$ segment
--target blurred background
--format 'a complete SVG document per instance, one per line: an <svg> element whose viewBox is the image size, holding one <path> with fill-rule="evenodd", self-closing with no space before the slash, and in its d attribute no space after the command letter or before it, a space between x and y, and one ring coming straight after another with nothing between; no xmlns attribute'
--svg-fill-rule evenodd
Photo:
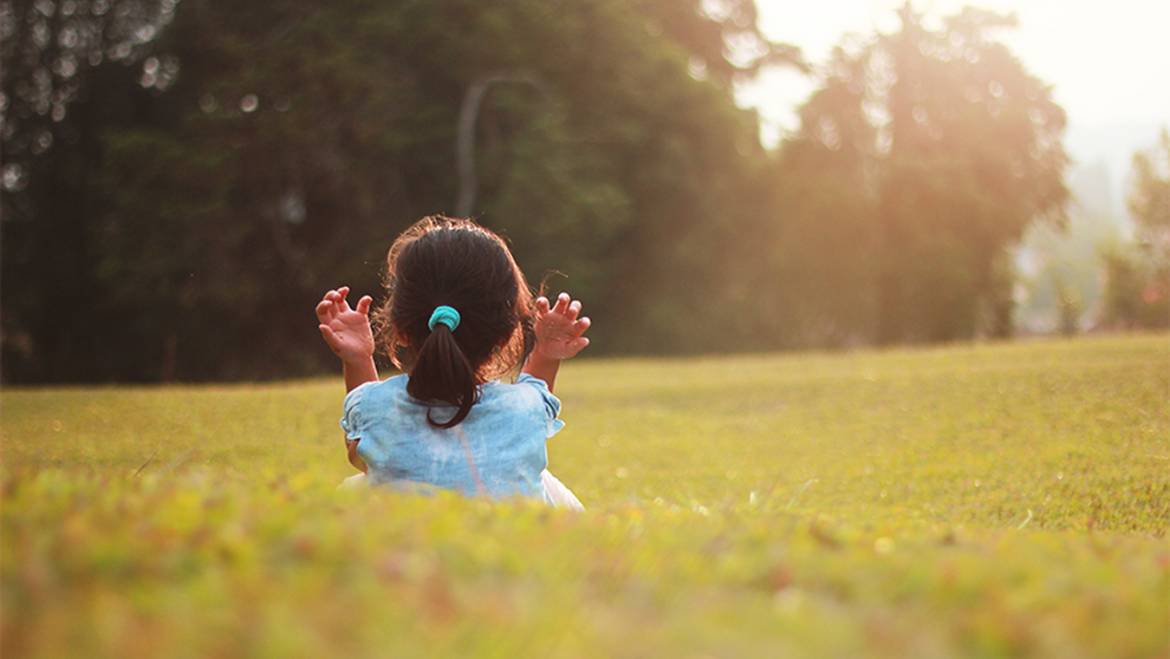
<svg viewBox="0 0 1170 659"><path fill-rule="evenodd" d="M321 345L312 308L325 290L343 284L378 297L385 250L398 232L426 213L469 215L507 236L530 280L573 291L595 320L593 354L706 353L902 344L1167 327L1170 317L1170 92L1165 76L1170 5L1134 0L1094 3L988 0L976 8L953 2L678 0L436 0L209 2L201 0L0 0L0 193L0 369L9 383L266 379L333 372L336 359Z"/></svg>

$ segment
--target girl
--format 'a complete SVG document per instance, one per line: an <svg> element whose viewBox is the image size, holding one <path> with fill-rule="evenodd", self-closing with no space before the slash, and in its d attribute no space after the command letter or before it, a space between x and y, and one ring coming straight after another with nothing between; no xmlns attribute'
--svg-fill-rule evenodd
<svg viewBox="0 0 1170 659"><path fill-rule="evenodd" d="M525 279L501 237L469 220L430 216L414 224L395 240L387 254L386 301L374 314L376 337L369 320L372 298L364 295L352 309L347 302L348 287L328 291L316 308L321 336L342 362L347 391L342 421L350 462L364 474L351 478L375 484L414 482L455 490L471 495L535 497L558 506L582 508L575 496L547 471L546 441L561 429L560 402L552 392L560 362L576 355L588 345L589 318L578 318L582 305L563 292L552 307L544 296L534 301ZM377 344L404 373L380 382L372 357ZM523 363L514 385L496 379Z"/></svg>

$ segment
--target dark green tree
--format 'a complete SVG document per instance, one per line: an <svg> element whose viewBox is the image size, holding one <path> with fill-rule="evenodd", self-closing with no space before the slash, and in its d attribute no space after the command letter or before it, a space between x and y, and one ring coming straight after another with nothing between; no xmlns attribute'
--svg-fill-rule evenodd
<svg viewBox="0 0 1170 659"><path fill-rule="evenodd" d="M4 374L16 380L256 378L315 372L332 364L312 321L311 307L324 289L344 282L364 292L376 291L385 249L396 233L422 214L451 211L460 195L457 143L467 94L487 79L473 125L475 192L471 213L508 236L533 280L555 267L601 319L594 343L603 350L713 350L750 335L752 322L722 320L752 293L763 245L743 239L775 219L764 193L766 154L758 143L756 116L733 103L731 82L763 65L792 59L794 51L763 40L742 1L713 16L700 2L480 2L471 0L224 3L188 0L155 22L130 64L83 72L94 94L85 157L58 179L40 176L35 167L63 167L58 152L49 152L29 169L28 188L6 199L63 224L55 233L32 221L19 231L4 215ZM752 58L731 64L710 37L756 39ZM52 180L84 181L85 201L56 209L62 188ZM71 267L64 275L37 255L54 249ZM66 322L44 301L69 293Z"/></svg>
<svg viewBox="0 0 1170 659"><path fill-rule="evenodd" d="M105 209L105 193L100 182L102 133L109 127L131 119L175 78L177 63L169 59L147 59L157 34L173 18L174 2L135 0L70 0L65 2L0 0L0 242L1 299L0 344L6 378L95 380L120 368L117 347L105 343L101 327L119 325L123 319L103 304L94 276L101 257L97 227L91 220Z"/></svg>

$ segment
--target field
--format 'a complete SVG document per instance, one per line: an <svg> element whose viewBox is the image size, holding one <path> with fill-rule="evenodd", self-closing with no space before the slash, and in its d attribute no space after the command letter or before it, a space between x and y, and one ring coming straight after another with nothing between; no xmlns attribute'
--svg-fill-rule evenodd
<svg viewBox="0 0 1170 659"><path fill-rule="evenodd" d="M348 474L338 423L341 379L249 386L5 390L2 395L2 508L0 512L0 654L6 657L216 657L613 656L620 657L931 656L1170 657L1170 337L1159 335L843 354L762 355L678 360L588 360L566 365L558 383L567 428L550 443L551 468L590 508L581 515L522 503L335 491Z"/></svg>

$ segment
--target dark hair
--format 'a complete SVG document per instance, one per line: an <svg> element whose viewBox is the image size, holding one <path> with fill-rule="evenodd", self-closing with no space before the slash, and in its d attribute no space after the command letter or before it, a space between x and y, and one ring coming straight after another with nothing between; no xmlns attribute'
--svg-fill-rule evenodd
<svg viewBox="0 0 1170 659"><path fill-rule="evenodd" d="M451 428L466 418L478 396L478 385L518 367L532 350L533 297L525 279L502 238L469 220L435 216L424 217L401 234L389 248L385 281L387 299L374 313L377 340L394 364L409 374L407 390L412 397L427 402L445 402L459 408L446 422L436 422L428 409L427 420L433 427ZM459 312L461 319L455 331L439 323L432 332L427 325L436 306L449 305Z"/></svg>

